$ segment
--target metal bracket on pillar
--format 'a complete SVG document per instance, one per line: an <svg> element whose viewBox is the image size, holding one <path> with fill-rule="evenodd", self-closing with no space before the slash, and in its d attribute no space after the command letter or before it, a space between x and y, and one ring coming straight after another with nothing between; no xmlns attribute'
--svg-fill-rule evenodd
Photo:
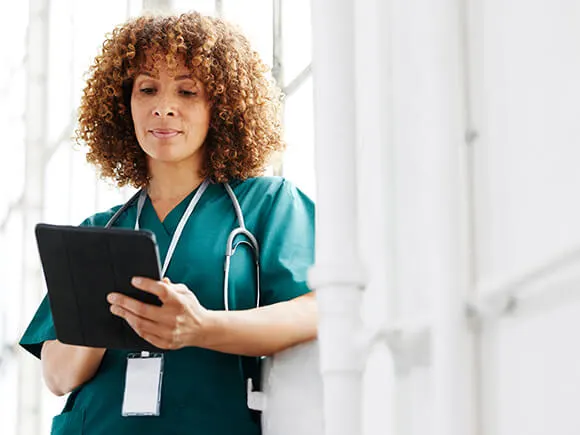
<svg viewBox="0 0 580 435"><path fill-rule="evenodd" d="M361 355L366 355L374 345L380 342L386 343L392 354L398 374L406 375L415 367L429 366L431 362L431 334L429 322L410 322L406 323L400 322L373 329L361 331L358 341L357 349L362 352ZM355 265L343 266L318 265L310 271L308 281L311 288L318 289L329 287L353 287L363 290L366 285L366 274L362 268Z"/></svg>
<svg viewBox="0 0 580 435"><path fill-rule="evenodd" d="M469 146L473 146L479 137L479 134L477 130L473 129L468 129L465 133L465 143Z"/></svg>
<svg viewBox="0 0 580 435"><path fill-rule="evenodd" d="M367 284L366 272L363 267L354 263L348 263L350 264L333 265L321 264L317 264L308 271L308 281L310 288L315 289L323 288L333 286L353 286L362 290Z"/></svg>
<svg viewBox="0 0 580 435"><path fill-rule="evenodd" d="M428 322L417 322L405 324L401 323L388 325L384 327L376 329L368 334L365 340L367 343L365 347L370 351L375 344L379 343L385 343L389 349L393 358L397 375L403 376L408 375L415 367L428 367L431 363L431 332Z"/></svg>
<svg viewBox="0 0 580 435"><path fill-rule="evenodd" d="M477 329L483 321L498 319L506 315L513 314L517 307L517 298L514 294L507 292L498 292L494 294L484 295L467 302L466 305L466 313L467 319L471 322L472 326Z"/></svg>
<svg viewBox="0 0 580 435"><path fill-rule="evenodd" d="M580 248L577 247L538 265L529 268L526 273L518 275L502 280L499 284L481 285L476 290L477 298L466 303L466 315L477 326L483 321L497 319L506 315L512 314L523 306L528 304L530 300L545 297L546 294L557 295L548 284L560 276L567 276L571 273L577 276L576 270L580 261Z"/></svg>

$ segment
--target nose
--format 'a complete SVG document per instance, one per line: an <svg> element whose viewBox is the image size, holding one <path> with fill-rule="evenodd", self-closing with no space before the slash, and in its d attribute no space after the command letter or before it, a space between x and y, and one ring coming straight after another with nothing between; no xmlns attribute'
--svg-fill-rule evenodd
<svg viewBox="0 0 580 435"><path fill-rule="evenodd" d="M173 117L177 114L174 106L169 98L162 98L164 97L158 99L157 103L154 107L152 113L154 117L163 118L169 117Z"/></svg>
<svg viewBox="0 0 580 435"><path fill-rule="evenodd" d="M163 118L168 117L172 117L174 116L174 112L172 110L168 109L169 110L155 110L153 113L154 116L157 117Z"/></svg>

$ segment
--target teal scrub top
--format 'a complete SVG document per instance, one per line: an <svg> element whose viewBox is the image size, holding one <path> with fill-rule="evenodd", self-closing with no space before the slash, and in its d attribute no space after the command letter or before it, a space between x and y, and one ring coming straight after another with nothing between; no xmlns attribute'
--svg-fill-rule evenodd
<svg viewBox="0 0 580 435"><path fill-rule="evenodd" d="M256 435L260 433L259 423L253 418L246 405L246 388L241 369L241 360L238 356L195 347L165 352L160 416L121 417L121 411L125 380L127 351L107 350L94 378L70 394L62 414L53 419L52 434L127 434ZM261 306L292 299L308 292L306 281L307 271L314 261L314 205L308 197L288 181L278 177L260 177L230 183L242 208L246 226L257 238L260 248ZM175 283L184 283L207 309L223 311L223 267L227 236L238 224L230 198L221 184L210 184L187 222L166 274ZM248 309L256 306L255 269L252 264L252 252L242 243L232 260L229 282L230 309ZM141 215L140 227L154 232L159 247L160 259L163 264L172 236L195 190L170 212L161 223L148 197ZM45 297L19 343L39 359L43 341L56 339L49 303ZM88 218L81 225L104 226L120 206ZM135 204L121 215L115 226L134 228L137 209Z"/></svg>

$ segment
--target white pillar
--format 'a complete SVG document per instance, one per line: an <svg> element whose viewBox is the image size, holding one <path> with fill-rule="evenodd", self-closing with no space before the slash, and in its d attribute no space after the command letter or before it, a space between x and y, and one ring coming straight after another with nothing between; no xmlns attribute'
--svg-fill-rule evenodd
<svg viewBox="0 0 580 435"><path fill-rule="evenodd" d="M359 435L361 431L361 392L364 357L361 351L361 326L360 305L364 285L357 250L357 197L355 105L354 0L312 0L313 41L313 64L317 194L316 263L310 275L310 284L317 292L320 316L319 332L321 368L324 386L325 433L329 435Z"/></svg>
<svg viewBox="0 0 580 435"><path fill-rule="evenodd" d="M395 376L395 362L398 357L389 350L384 328L396 320L396 270L394 266L395 242L394 186L395 182L392 115L391 33L392 29L390 11L392 0L357 0L355 4L355 56L357 131L357 151L358 245L360 249L360 257L368 272L362 306L363 325L372 334L382 330L381 341L374 342L368 350L363 382L361 435L403 435L398 429L397 402L397 384Z"/></svg>
<svg viewBox="0 0 580 435"><path fill-rule="evenodd" d="M424 149L432 170L427 175L432 197L429 217L431 232L429 244L432 263L429 269L429 278L432 284L433 318L433 332L434 422L433 433L439 435L458 435L477 434L477 395L475 365L474 340L466 316L466 303L471 293L469 244L468 193L468 175L465 170L467 116L466 109L464 1L460 0L444 0L437 3L425 0L417 14L428 16L431 23L426 30L432 40L424 48L430 64L428 69L432 86L423 99L422 110L430 114L430 143Z"/></svg>
<svg viewBox="0 0 580 435"><path fill-rule="evenodd" d="M42 218L44 195L45 158L47 130L48 53L50 0L29 0L29 19L27 41L27 67L26 124L25 183L23 197L23 261L22 265L23 279L20 324L22 332L29 321L42 296L43 280L37 254L34 227ZM36 360L21 350L18 354L18 410L17 423L18 433L24 435L41 433L41 419L42 387L40 366Z"/></svg>

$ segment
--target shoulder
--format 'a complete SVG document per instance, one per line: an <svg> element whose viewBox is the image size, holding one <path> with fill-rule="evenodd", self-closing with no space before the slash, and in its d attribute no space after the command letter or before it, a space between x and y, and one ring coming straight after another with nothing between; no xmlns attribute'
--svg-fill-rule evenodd
<svg viewBox="0 0 580 435"><path fill-rule="evenodd" d="M262 176L245 179L246 180L235 180L230 183L234 190L238 191L242 194L246 194L248 192L268 194L275 194L288 182L284 177L270 176Z"/></svg>
<svg viewBox="0 0 580 435"><path fill-rule="evenodd" d="M261 177L250 178L243 181L235 181L231 183L236 194L243 198L250 197L260 202L263 207L275 207L281 203L292 203L301 202L310 207L314 207L312 200L303 192L289 180L283 177L273 176L263 176Z"/></svg>
<svg viewBox="0 0 580 435"><path fill-rule="evenodd" d="M248 226L257 232L258 239L264 239L268 233L277 232L281 235L295 230L299 232L309 231L314 224L315 214L315 209L313 201L290 181L282 177L256 177L232 185L233 190L241 205Z"/></svg>
<svg viewBox="0 0 580 435"><path fill-rule="evenodd" d="M113 216L123 205L117 205L105 211L97 213L87 218L81 222L80 226L89 226L104 227L107 223Z"/></svg>

